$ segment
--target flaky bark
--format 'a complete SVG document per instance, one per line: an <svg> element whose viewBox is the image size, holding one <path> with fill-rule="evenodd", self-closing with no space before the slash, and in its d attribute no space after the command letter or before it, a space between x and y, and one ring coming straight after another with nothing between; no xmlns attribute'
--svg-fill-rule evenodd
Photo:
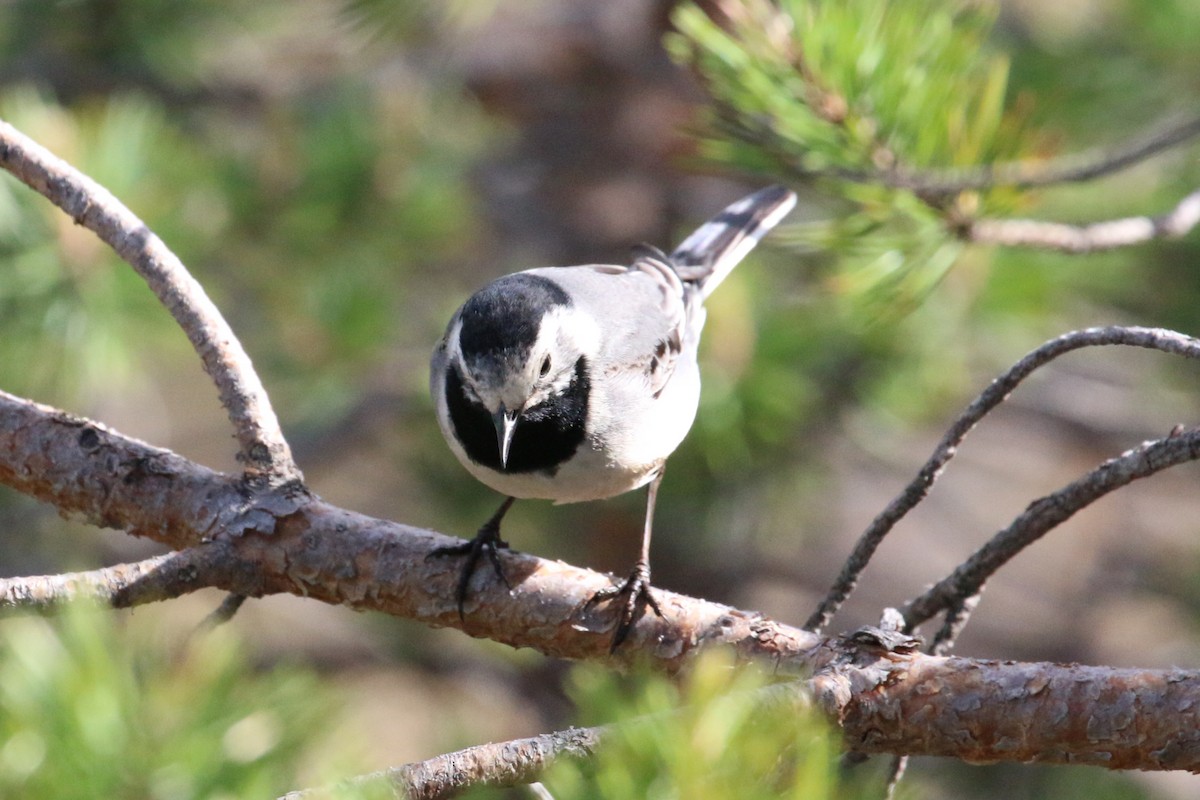
<svg viewBox="0 0 1200 800"><path fill-rule="evenodd" d="M948 658L917 654L895 660L887 675L868 691L856 691L852 675L832 675L814 680L819 696L831 694L838 699L825 707L837 714L848 746L859 752L949 756L973 763L1005 761L1086 764L1118 769L1177 769L1200 773L1200 676L1195 671L1118 669L1067 664L1025 663Z"/></svg>

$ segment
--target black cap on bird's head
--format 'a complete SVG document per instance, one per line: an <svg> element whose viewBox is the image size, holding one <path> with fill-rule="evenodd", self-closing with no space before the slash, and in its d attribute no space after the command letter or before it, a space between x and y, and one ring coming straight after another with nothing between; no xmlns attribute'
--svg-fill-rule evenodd
<svg viewBox="0 0 1200 800"><path fill-rule="evenodd" d="M533 441L547 438L547 426L554 429L551 438L563 439L563 425L580 426L586 411L586 398L576 396L584 389L574 375L581 366L577 353L561 348L560 320L573 303L560 285L540 275L518 273L498 279L470 297L458 314L457 348L463 374L460 392L467 391L466 404L478 403L478 410L470 414L465 404L455 409L456 398L448 398L461 435L468 429L468 415L478 419L463 443L479 463L491 463L501 470L550 467L549 460L536 456ZM494 451L479 440L484 413L494 434ZM572 452L583 434L573 430L569 433L570 444L563 443L558 449ZM519 429L530 429L527 446L513 447ZM569 389L574 391L569 401L561 395Z"/></svg>
<svg viewBox="0 0 1200 800"><path fill-rule="evenodd" d="M474 363L509 359L523 361L527 359L539 337L543 318L553 309L571 305L570 298L559 286L546 278L525 273L519 273L503 277L483 288L465 303L460 314L459 346L465 361Z"/></svg>

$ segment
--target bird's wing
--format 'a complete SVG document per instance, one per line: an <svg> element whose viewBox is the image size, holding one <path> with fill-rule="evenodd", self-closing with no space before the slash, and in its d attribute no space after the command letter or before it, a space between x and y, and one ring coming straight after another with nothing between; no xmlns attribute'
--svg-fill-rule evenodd
<svg viewBox="0 0 1200 800"><path fill-rule="evenodd" d="M628 270L650 277L657 289L658 327L643 339L647 345L652 344L636 363L637 369L643 372L652 396L658 398L674 373L678 359L686 344L699 331L695 324L698 313L701 325L703 312L698 304L689 302L689 297L695 290L682 282L670 260L652 248L643 247L635 250L635 258Z"/></svg>
<svg viewBox="0 0 1200 800"><path fill-rule="evenodd" d="M690 296L698 294L696 288L683 283L662 254L646 249L636 254L630 266L595 265L537 270L566 286L573 297L587 307L587 311L605 330L605 338L595 368L604 370L619 383L644 380L650 394L657 396L667 384L675 369L676 360L692 338L689 327L700 305L689 301Z"/></svg>

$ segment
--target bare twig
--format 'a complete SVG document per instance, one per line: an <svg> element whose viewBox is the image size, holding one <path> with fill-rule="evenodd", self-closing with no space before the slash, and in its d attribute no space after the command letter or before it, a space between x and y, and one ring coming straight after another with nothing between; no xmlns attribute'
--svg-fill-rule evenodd
<svg viewBox="0 0 1200 800"><path fill-rule="evenodd" d="M0 613L15 610L34 610L44 613L55 611L64 604L74 602L92 602L116 608L125 608L175 598L211 585L211 571L222 557L218 547L196 547L128 564L121 564L91 571L52 575L0 579Z"/></svg>
<svg viewBox="0 0 1200 800"><path fill-rule="evenodd" d="M855 587L859 576L883 539L904 516L923 500L967 435L984 416L1007 398L1016 387L1035 370L1063 354L1085 347L1119 345L1147 348L1200 360L1200 341L1173 331L1151 328L1110 326L1071 332L1051 340L1028 354L1005 373L993 381L967 408L946 433L915 477L872 522L860 537L838 577L821 603L802 627L807 630L821 631Z"/></svg>
<svg viewBox="0 0 1200 800"><path fill-rule="evenodd" d="M1043 161L1001 163L962 169L935 170L902 168L874 173L867 172L854 176L841 176L861 182L878 182L893 188L905 189L924 194L953 194L964 191L1004 186L1025 189L1091 180L1113 174L1200 136L1200 117L1187 117L1156 123L1154 128L1141 133L1118 145L1093 149L1082 153Z"/></svg>
<svg viewBox="0 0 1200 800"><path fill-rule="evenodd" d="M223 599L222 603L202 620L197 629L199 631L206 631L218 627L231 620L240 609L248 598L244 595L236 594L229 594Z"/></svg>
<svg viewBox="0 0 1200 800"><path fill-rule="evenodd" d="M958 168L916 168L897 163L881 169L856 169L841 167L811 167L805 163L805 153L796 151L768 117L749 118L719 99L715 104L716 123L721 130L769 153L778 167L802 180L825 178L910 191L925 197L950 196L966 191L981 190L1002 186L1025 189L1088 181L1116 173L1200 136L1200 117L1186 117L1157 123L1153 128L1117 145L1048 160L1009 162ZM825 118L828 123L840 124L844 118ZM876 154L884 147L881 142L872 142Z"/></svg>
<svg viewBox="0 0 1200 800"><path fill-rule="evenodd" d="M420 762L412 763L355 778L345 784L345 788L359 788L373 784L386 785L408 800L441 800L455 795L472 786L509 786L530 782L563 757L587 757L592 755L602 740L611 730L610 725L589 728L573 728L522 739L475 746ZM328 797L338 797L338 786L330 789L310 789L288 793L280 800L315 800Z"/></svg>
<svg viewBox="0 0 1200 800"><path fill-rule="evenodd" d="M0 120L0 166L58 206L74 220L96 234L134 268L182 328L216 386L240 444L239 457L249 477L273 486L301 479L261 381L231 328L201 287L167 246L111 193L8 124Z"/></svg>
<svg viewBox="0 0 1200 800"><path fill-rule="evenodd" d="M948 655L953 648L957 638L969 620L971 615L980 601L981 595L977 593L965 598L958 598L947 610L941 627L930 644L928 652L935 655Z"/></svg>
<svg viewBox="0 0 1200 800"><path fill-rule="evenodd" d="M891 800L895 797L895 792L907 769L909 757L905 755L897 755L892 757L889 767L887 779L885 785L885 800Z"/></svg>
<svg viewBox="0 0 1200 800"><path fill-rule="evenodd" d="M1102 464L1098 468L1061 489L1034 502L1006 528L997 534L950 575L936 584L910 603L903 613L910 629L943 610L951 608L980 592L987 579L1019 552L1078 511L1104 495L1131 482L1172 466L1200 458L1200 428L1173 433L1165 438L1144 443Z"/></svg>
<svg viewBox="0 0 1200 800"><path fill-rule="evenodd" d="M1024 219L984 219L970 222L961 229L961 236L971 242L1012 246L1024 246L1055 250L1075 254L1119 248L1162 238L1182 237L1200 223L1200 189L1188 195L1167 213L1156 217L1140 216L1083 225L1076 225Z"/></svg>

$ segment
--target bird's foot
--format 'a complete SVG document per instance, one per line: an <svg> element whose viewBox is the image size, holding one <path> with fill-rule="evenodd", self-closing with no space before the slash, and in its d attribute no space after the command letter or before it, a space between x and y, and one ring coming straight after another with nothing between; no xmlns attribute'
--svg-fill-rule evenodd
<svg viewBox="0 0 1200 800"><path fill-rule="evenodd" d="M627 638L637 620L643 615L648 606L659 618L663 617L661 609L652 592L649 564L643 560L639 560L626 580L618 586L611 586L597 591L585 605L585 609L609 600L621 600L620 614L610 647L610 654L614 653Z"/></svg>
<svg viewBox="0 0 1200 800"><path fill-rule="evenodd" d="M498 551L509 548L509 544L500 537L499 525L493 520L489 520L478 531L474 538L462 544L436 548L425 557L466 556L459 578L456 590L456 599L460 620L465 621L464 606L470 580L482 556L486 554L497 577L510 591L512 587L504 573Z"/></svg>

